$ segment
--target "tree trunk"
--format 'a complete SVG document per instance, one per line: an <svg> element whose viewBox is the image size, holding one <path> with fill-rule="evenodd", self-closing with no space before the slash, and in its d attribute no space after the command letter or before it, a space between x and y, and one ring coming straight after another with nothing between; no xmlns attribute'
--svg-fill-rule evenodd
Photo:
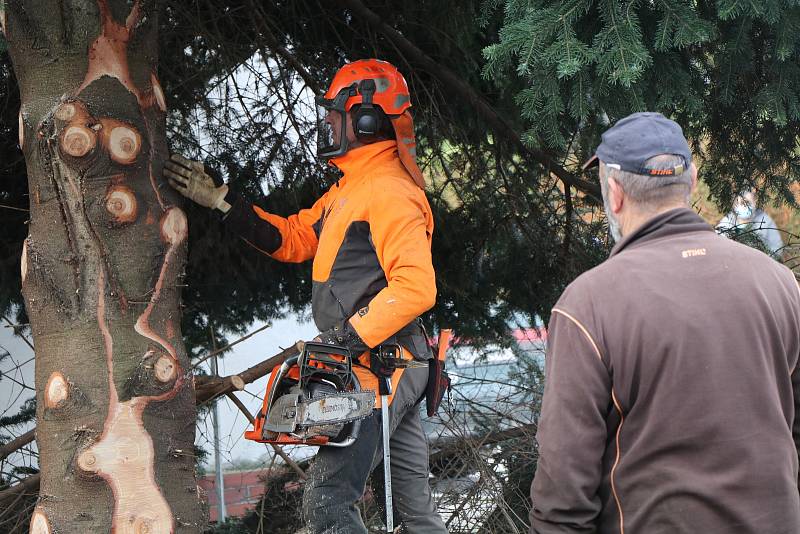
<svg viewBox="0 0 800 534"><path fill-rule="evenodd" d="M194 468L195 410L190 366L181 337L178 281L184 268L187 221L170 188L162 186L160 172L166 152L164 96L157 80L157 5L150 0L10 0L0 16L21 91L20 140L27 162L30 199L30 230L22 255L22 288L36 346L37 440L40 453L41 491L31 524L31 533L136 533L200 532L202 523Z"/></svg>

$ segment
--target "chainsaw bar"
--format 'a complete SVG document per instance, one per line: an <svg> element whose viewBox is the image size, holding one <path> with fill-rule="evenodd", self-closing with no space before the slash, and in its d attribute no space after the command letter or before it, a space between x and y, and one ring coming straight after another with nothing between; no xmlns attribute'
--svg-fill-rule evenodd
<svg viewBox="0 0 800 534"><path fill-rule="evenodd" d="M298 426L316 426L346 423L364 418L371 414L375 404L375 392L365 391L323 396L299 403L299 411L297 421Z"/></svg>
<svg viewBox="0 0 800 534"><path fill-rule="evenodd" d="M276 399L272 408L267 415L264 425L264 430L281 433L291 433L296 431L300 428L343 424L362 419L371 414L375 404L375 394L371 391L342 393L333 395L327 395L309 399L299 392L296 387L291 392Z"/></svg>

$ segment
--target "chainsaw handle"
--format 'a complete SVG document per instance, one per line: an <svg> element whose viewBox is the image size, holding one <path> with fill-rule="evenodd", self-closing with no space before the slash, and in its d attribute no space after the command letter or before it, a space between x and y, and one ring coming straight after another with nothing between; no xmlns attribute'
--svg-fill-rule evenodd
<svg viewBox="0 0 800 534"><path fill-rule="evenodd" d="M270 390L269 397L265 406L270 408L273 404L275 393L278 388L277 386L292 366L296 364L299 358L299 354L286 359L281 365L273 383L275 385ZM264 413L265 417L268 414Z"/></svg>
<svg viewBox="0 0 800 534"><path fill-rule="evenodd" d="M325 445L338 448L347 447L354 443L357 439L359 435L361 422L360 420L356 420L351 423L352 427L349 435L341 441L337 442L330 441Z"/></svg>
<svg viewBox="0 0 800 534"><path fill-rule="evenodd" d="M337 442L327 441L326 446L341 448L350 446L356 441L360 433L361 420L357 420L350 423L351 427L349 435L342 440ZM360 385L357 380L355 380L354 387L354 391L361 391Z"/></svg>
<svg viewBox="0 0 800 534"><path fill-rule="evenodd" d="M267 410L274 406L280 382L288 375L291 368L295 366L302 366L310 352L318 352L327 355L334 355L345 356L349 363L350 356L347 350L343 355L341 347L331 345L308 342L300 354L287 358L275 372L274 377L270 381L269 393L265 405L264 419L268 417ZM338 441L329 440L323 443L308 443L314 445L322 445L340 448L352 445L357 439L360 433L361 419L346 424L341 433L346 433L345 437ZM264 425L262 432L261 441L269 443L280 443L279 433L268 431ZM355 393L361 391L358 380L355 376L352 386ZM300 441L292 441L291 434L287 434L290 439L285 443L303 443L302 438L294 437ZM303 378L298 376L298 383Z"/></svg>

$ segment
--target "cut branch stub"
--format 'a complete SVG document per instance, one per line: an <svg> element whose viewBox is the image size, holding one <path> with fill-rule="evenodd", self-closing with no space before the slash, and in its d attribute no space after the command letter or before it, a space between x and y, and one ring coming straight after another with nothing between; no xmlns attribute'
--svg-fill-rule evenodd
<svg viewBox="0 0 800 534"><path fill-rule="evenodd" d="M54 409L62 407L68 399L70 392L70 384L61 372L56 371L51 374L45 388L45 404L47 408Z"/></svg>
<svg viewBox="0 0 800 534"><path fill-rule="evenodd" d="M95 473L97 470L97 459L93 452L89 450L84 450L78 457L77 462L77 466L83 471L89 473Z"/></svg>
<svg viewBox="0 0 800 534"><path fill-rule="evenodd" d="M112 160L120 164L127 165L131 164L135 161L141 150L142 143L140 134L133 126L114 119L101 119L102 127L103 142Z"/></svg>
<svg viewBox="0 0 800 534"><path fill-rule="evenodd" d="M54 118L69 125L80 125L89 127L95 124L96 121L89 112L84 102L74 98L63 102L58 106L53 114Z"/></svg>
<svg viewBox="0 0 800 534"><path fill-rule="evenodd" d="M105 206L107 211L111 216L113 222L120 224L132 223L136 221L138 213L138 203L134 191L125 185L118 184L109 186L105 199Z"/></svg>
<svg viewBox="0 0 800 534"><path fill-rule="evenodd" d="M123 126L119 126L112 129L110 136L110 146L109 148L112 159L123 164L129 164L133 162L140 151L141 143L141 139L138 133L133 129Z"/></svg>
<svg viewBox="0 0 800 534"><path fill-rule="evenodd" d="M156 531L154 529L156 521L153 519L145 517L137 517L133 523L133 534L156 534Z"/></svg>
<svg viewBox="0 0 800 534"><path fill-rule="evenodd" d="M96 146L96 135L93 130L82 125L71 125L63 130L60 137L60 147L62 152L69 156L79 158L83 157L91 151Z"/></svg>
<svg viewBox="0 0 800 534"><path fill-rule="evenodd" d="M27 274L28 267L27 264L28 259L27 258L27 244L28 240L26 238L23 242L23 247L21 255L21 262L20 266L21 274L21 280L24 285Z"/></svg>
<svg viewBox="0 0 800 534"><path fill-rule="evenodd" d="M121 393L121 398L135 398L146 401L162 398L164 394L172 392L181 371L181 367L176 358L170 354L158 348L150 348L142 357L137 368L125 382Z"/></svg>
<svg viewBox="0 0 800 534"><path fill-rule="evenodd" d="M163 383L170 383L176 378L179 366L175 360L168 354L162 354L156 361L154 365L154 373L157 380Z"/></svg>
<svg viewBox="0 0 800 534"><path fill-rule="evenodd" d="M61 104L55 113L55 118L66 122L70 121L76 114L76 107L74 103L70 102L66 102Z"/></svg>
<svg viewBox="0 0 800 534"><path fill-rule="evenodd" d="M162 240L170 245L174 246L180 243L186 238L188 231L188 225L186 217L184 213L180 208L174 207L169 207L161 219L160 226Z"/></svg>
<svg viewBox="0 0 800 534"><path fill-rule="evenodd" d="M22 150L24 143L24 121L22 113L22 110L20 110L18 118L18 126L19 146Z"/></svg>
<svg viewBox="0 0 800 534"><path fill-rule="evenodd" d="M45 514L41 510L37 508L34 512L31 518L30 527L30 534L51 534L52 532L49 522Z"/></svg>
<svg viewBox="0 0 800 534"><path fill-rule="evenodd" d="M229 378L231 379L231 383L233 387L240 391L244 390L245 386L245 382L244 381L240 376L236 375L233 375Z"/></svg>

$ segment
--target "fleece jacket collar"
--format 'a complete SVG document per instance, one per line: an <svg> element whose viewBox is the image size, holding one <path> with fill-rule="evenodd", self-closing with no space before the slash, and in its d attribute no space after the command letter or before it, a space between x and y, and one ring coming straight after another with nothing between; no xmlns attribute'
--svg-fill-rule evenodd
<svg viewBox="0 0 800 534"><path fill-rule="evenodd" d="M662 237L698 231L714 231L714 229L690 208L676 208L659 214L649 219L630 234L622 238L613 248L609 256L612 257L627 249Z"/></svg>

